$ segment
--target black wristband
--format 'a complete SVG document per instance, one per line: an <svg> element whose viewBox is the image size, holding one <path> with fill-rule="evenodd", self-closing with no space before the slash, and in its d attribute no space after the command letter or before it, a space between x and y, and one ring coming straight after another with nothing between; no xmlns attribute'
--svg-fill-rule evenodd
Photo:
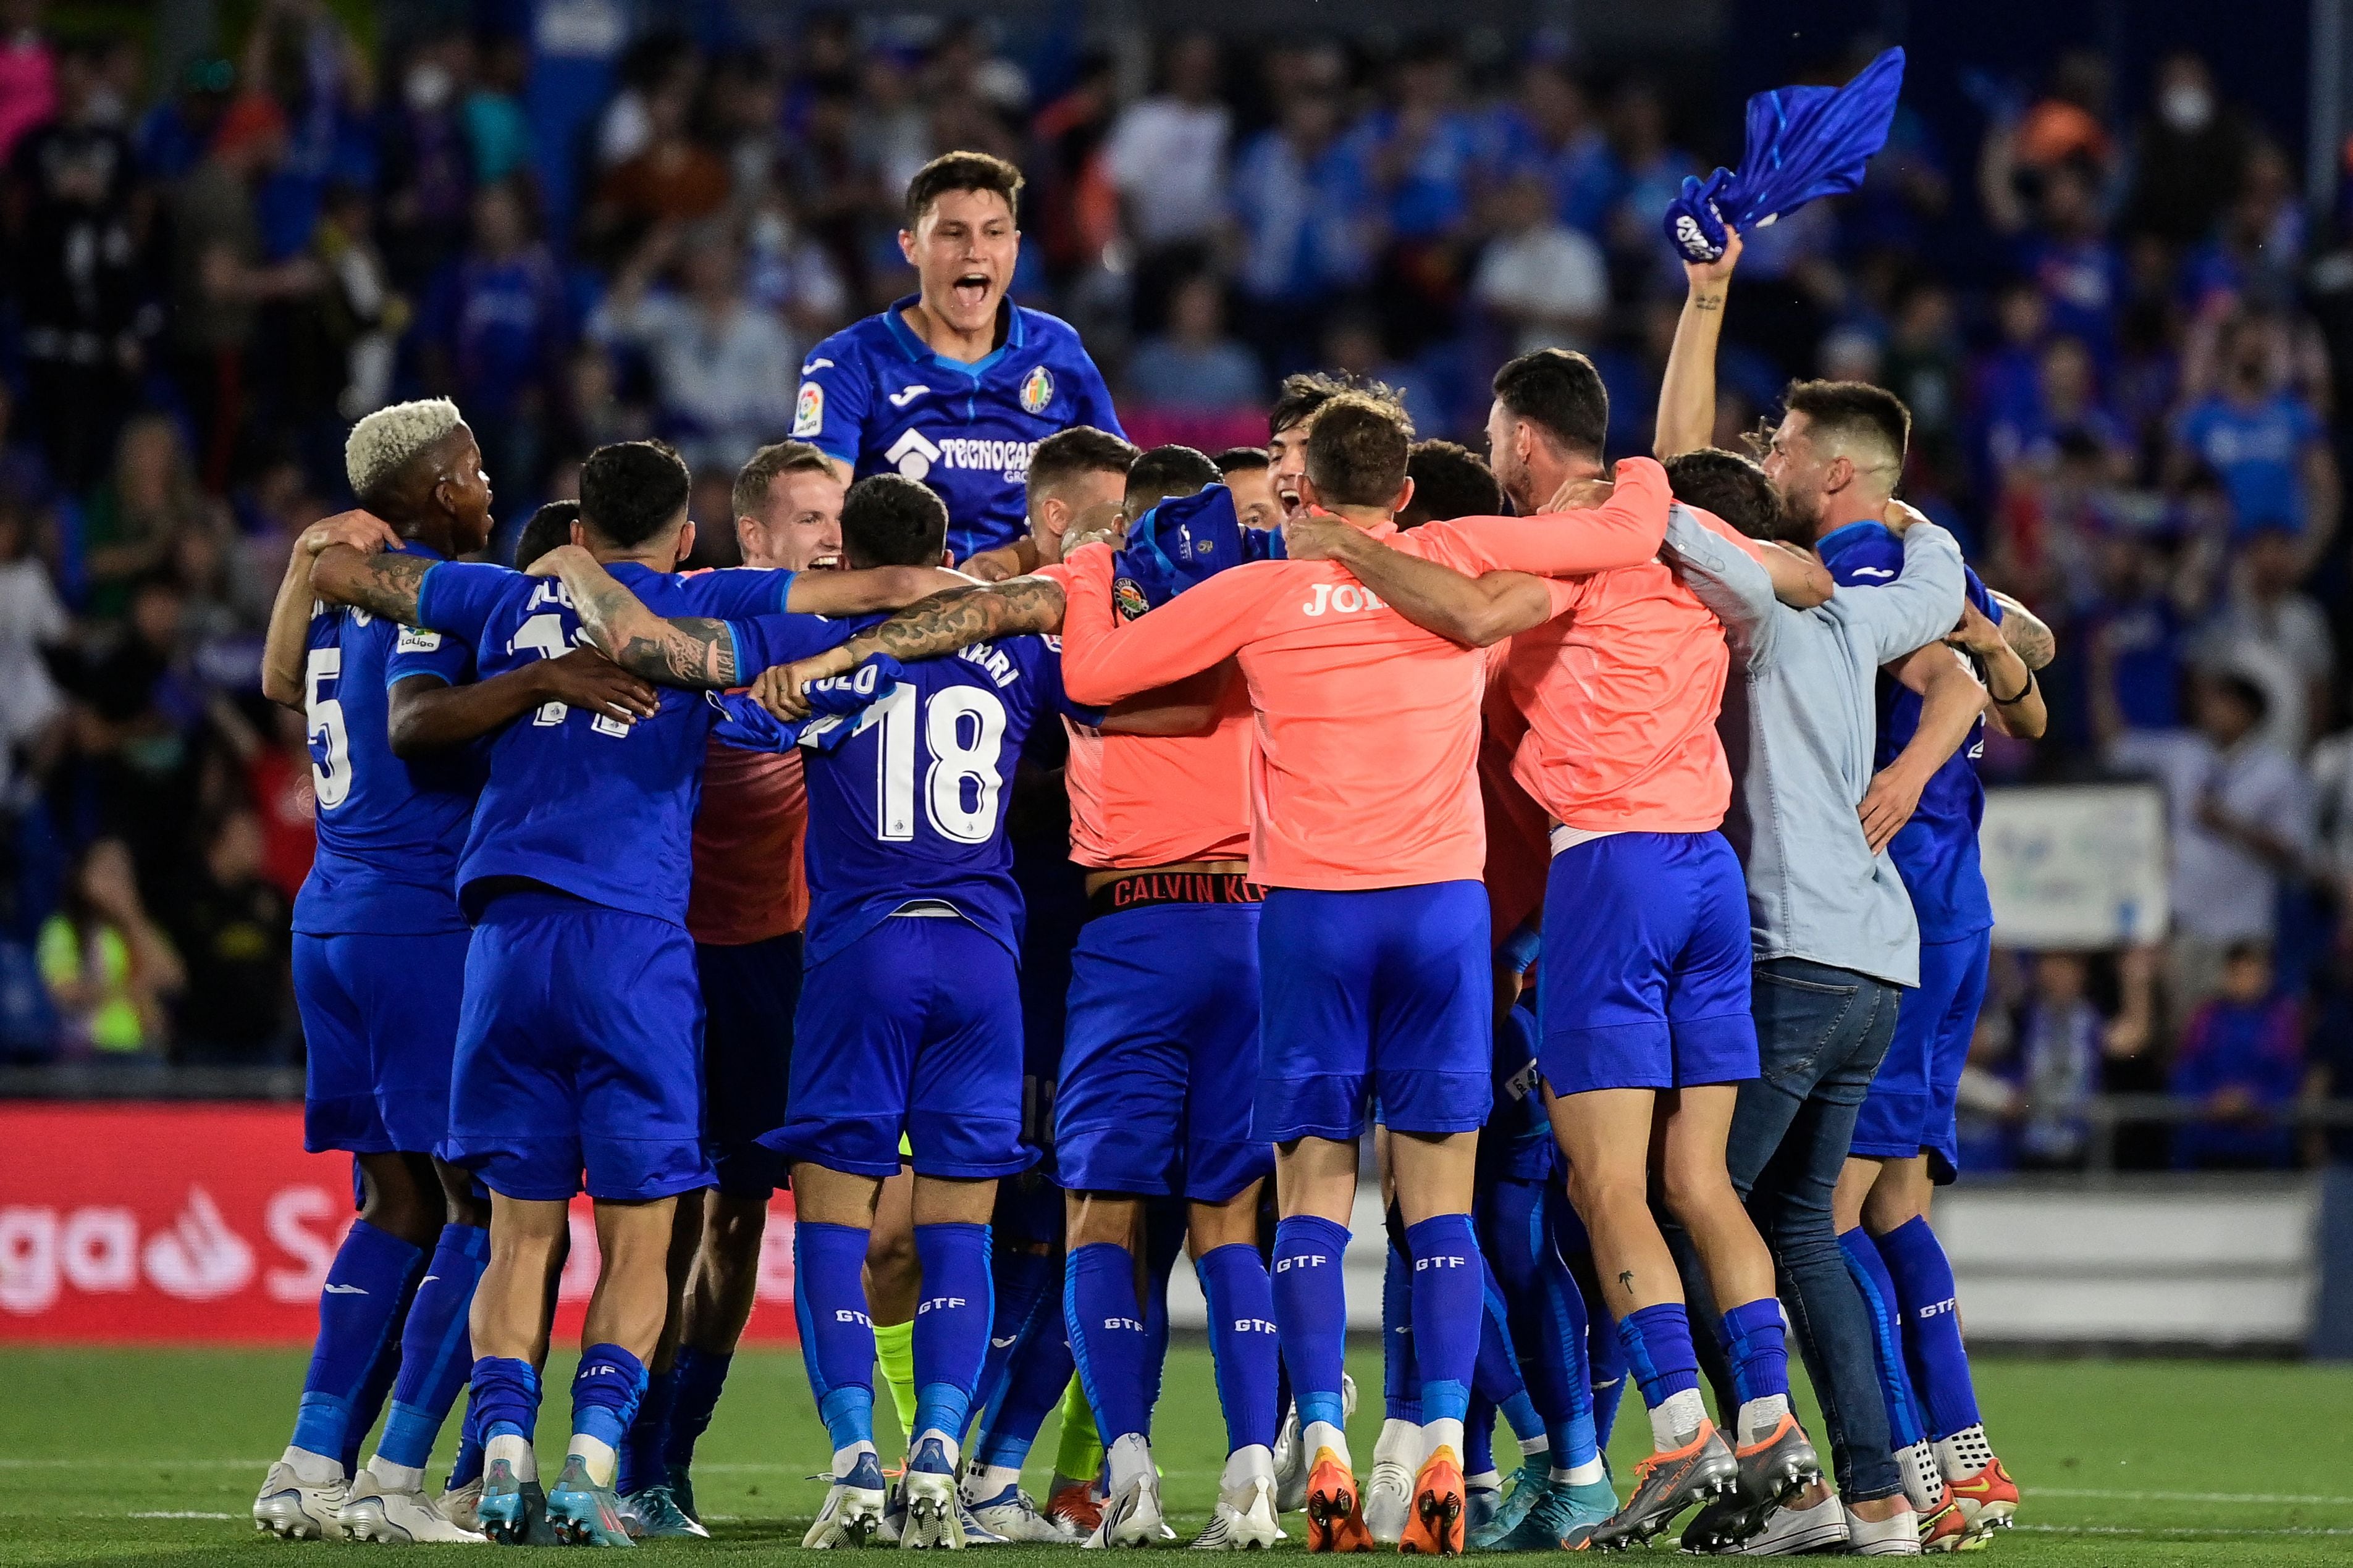
<svg viewBox="0 0 2353 1568"><path fill-rule="evenodd" d="M1992 698L1996 705L2005 707L2014 705L2033 693L2036 684L2036 673L2030 669L2028 683L2020 692L2008 699L2003 699L1997 696Z"/></svg>

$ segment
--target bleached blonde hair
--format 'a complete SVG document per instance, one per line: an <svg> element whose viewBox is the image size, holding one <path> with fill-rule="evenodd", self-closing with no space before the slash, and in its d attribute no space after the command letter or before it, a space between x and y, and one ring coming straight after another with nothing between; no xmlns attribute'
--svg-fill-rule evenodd
<svg viewBox="0 0 2353 1568"><path fill-rule="evenodd" d="M434 398L396 404L365 416L354 425L346 441L346 477L354 497L364 500L408 463L446 437L463 421L457 405L446 398Z"/></svg>

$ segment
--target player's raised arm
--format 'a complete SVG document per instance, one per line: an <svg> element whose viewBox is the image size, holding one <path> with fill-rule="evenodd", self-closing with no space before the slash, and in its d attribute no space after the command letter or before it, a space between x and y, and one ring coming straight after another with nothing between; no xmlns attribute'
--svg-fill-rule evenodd
<svg viewBox="0 0 2353 1568"><path fill-rule="evenodd" d="M741 684L734 637L726 620L700 616L667 618L655 615L583 547L566 543L533 562L529 575L559 577L570 596L590 645L622 668L657 684L693 689L725 689Z"/></svg>
<svg viewBox="0 0 2353 1568"><path fill-rule="evenodd" d="M1730 279L1743 247L1738 232L1726 225L1727 240L1721 257L1710 263L1683 262L1690 289L1679 321L1660 394L1654 438L1654 455L1662 460L1711 445L1715 426L1717 353Z"/></svg>
<svg viewBox="0 0 2353 1568"><path fill-rule="evenodd" d="M1329 560L1345 566L1378 596L1417 626L1468 646L1485 647L1545 622L1558 612L1553 590L1544 579L1518 572L1491 572L1475 577L1398 549L1335 517L1310 513L1288 521L1283 528L1286 553L1291 560Z"/></svg>
<svg viewBox="0 0 2353 1568"><path fill-rule="evenodd" d="M331 543L321 551L311 568L311 584L316 597L361 608L384 619L412 626L419 624L418 606L420 587L427 573L442 563L426 557L394 552L365 553L347 543Z"/></svg>
<svg viewBox="0 0 2353 1568"><path fill-rule="evenodd" d="M1264 620L1273 595L1283 589L1280 563L1268 562L1229 569L1193 587L1134 622L1119 623L1112 600L1112 554L1107 546L1090 544L1065 559L1071 574L1062 624L1064 689L1073 701L1101 708L1204 670L1244 647Z"/></svg>

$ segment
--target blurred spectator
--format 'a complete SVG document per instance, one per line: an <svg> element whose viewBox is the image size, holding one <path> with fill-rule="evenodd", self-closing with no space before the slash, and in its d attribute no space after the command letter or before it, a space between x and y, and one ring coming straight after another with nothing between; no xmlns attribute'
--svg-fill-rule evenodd
<svg viewBox="0 0 2353 1568"><path fill-rule="evenodd" d="M2000 230L2020 235L2012 262L2019 274L2031 281L2042 295L2052 331L2080 338L2104 364L2115 352L2116 329L2126 289L2121 255L2105 234L2096 173L2087 163L2069 161L2040 172L2030 228L2027 212L2014 202L1989 212Z"/></svg>
<svg viewBox="0 0 2353 1568"><path fill-rule="evenodd" d="M84 537L90 589L87 608L93 616L110 619L124 611L133 581L165 565L178 533L209 525L208 504L199 488L177 426L166 415L152 414L137 416L124 426L118 440L112 476L90 495L85 510Z"/></svg>
<svg viewBox="0 0 2353 1568"><path fill-rule="evenodd" d="M2257 530L2242 542L2225 597L2200 632L2196 658L2203 665L2238 669L2264 686L2269 711L2261 740L2288 755L2301 755L2328 720L2335 651L2327 619L2316 601L2298 589L2305 563L2296 538L2284 528L2269 524Z"/></svg>
<svg viewBox="0 0 2353 1568"><path fill-rule="evenodd" d="M2082 655L2087 659L2091 731L2110 742L2122 731L2168 731L2182 724L2181 689L2189 642L2187 617L2154 542L2138 530L2118 527L2100 542L2098 593L2082 619Z"/></svg>
<svg viewBox="0 0 2353 1568"><path fill-rule="evenodd" d="M30 553L23 504L0 494L0 826L12 819L16 804L16 759L22 754L34 781L46 776L63 742L64 700L49 672L46 653L64 644L72 627L43 563Z"/></svg>
<svg viewBox="0 0 2353 1568"><path fill-rule="evenodd" d="M2220 985L2225 953L2244 944L2273 941L2283 878L2299 871L2312 838L2309 783L2294 759L2261 741L2269 701L2261 687L2240 674L2222 672L2201 675L2193 684L2193 730L2125 732L2109 748L2110 765L2153 777L2166 791L2172 846L2170 896L2174 927L2169 966L2177 1016L2203 1000Z"/></svg>
<svg viewBox="0 0 2353 1568"><path fill-rule="evenodd" d="M480 55L480 76L464 100L462 114L472 178L477 185L494 185L528 172L533 160L532 131L521 100L530 64L528 48L523 39L511 37L492 41Z"/></svg>
<svg viewBox="0 0 2353 1568"><path fill-rule="evenodd" d="M773 313L752 305L742 294L743 255L732 234L720 225L690 230L670 225L656 231L616 280L613 289L588 325L591 336L642 353L651 363L663 429L693 468L735 469L761 445L791 424L800 349ZM678 290L655 290L652 279L674 264L681 277Z"/></svg>
<svg viewBox="0 0 2353 1568"><path fill-rule="evenodd" d="M168 1034L163 1003L186 984L182 961L145 912L138 889L132 856L121 839L100 838L89 845L67 877L60 907L40 928L38 959L41 975L65 1026L65 1050L120 1061L159 1057Z"/></svg>
<svg viewBox="0 0 2353 1568"><path fill-rule="evenodd" d="M1335 302L1367 282L1377 221L1370 182L1354 150L1342 142L1335 63L1300 66L1301 80L1279 100L1279 123L1244 146L1233 175L1233 196L1243 245L1238 280L1250 308L1245 331L1276 375L1304 368L1314 360L1324 321Z"/></svg>
<svg viewBox="0 0 2353 1568"><path fill-rule="evenodd" d="M259 308L266 302L308 293L320 281L316 266L307 256L266 265L253 198L253 186L285 155L287 130L284 113L268 98L248 93L226 110L206 157L178 187L173 204L174 340L181 388L195 422L200 475L216 494L227 488L243 436L249 401L248 355L255 341Z"/></svg>
<svg viewBox="0 0 2353 1568"><path fill-rule="evenodd" d="M434 282L424 310L428 381L452 395L476 431L495 491L525 489L556 392L556 378L572 326L563 279L550 249L531 234L521 197L512 184L485 186L473 199L471 245Z"/></svg>
<svg viewBox="0 0 2353 1568"><path fill-rule="evenodd" d="M1603 232L1610 251L1628 269L1629 279L1642 291L1680 291L1683 284L1680 258L1664 237L1661 218L1686 174L1698 173L1694 161L1669 142L1665 105L1654 85L1637 79L1621 85L1609 102L1606 131L1606 177L1611 193Z"/></svg>
<svg viewBox="0 0 2353 1568"><path fill-rule="evenodd" d="M474 177L474 157L460 109L472 54L462 35L425 41L411 53L402 75L396 98L385 112L378 138L382 145L382 179L385 195L383 239L393 279L403 289L419 289L460 245Z"/></svg>
<svg viewBox="0 0 2353 1568"><path fill-rule="evenodd" d="M1521 74L1516 96L1497 109L1489 129L1488 177L1493 180L1530 174L1546 183L1555 216L1587 235L1599 235L1605 226L1612 178L1607 142L1593 120L1584 89L1559 60L1541 58L1531 61Z"/></svg>
<svg viewBox="0 0 2353 1568"><path fill-rule="evenodd" d="M2206 62L2192 51L2170 54L2157 67L2151 112L2139 129L2132 186L2124 218L2129 229L2156 236L2179 247L2194 243L2209 234L2221 208L2238 190L2252 141L2249 126L2235 110L2221 103Z"/></svg>
<svg viewBox="0 0 2353 1568"><path fill-rule="evenodd" d="M0 161L8 157L20 136L50 115L57 100L55 54L40 28L42 6L39 0L7 0L0 7Z"/></svg>
<svg viewBox="0 0 2353 1568"><path fill-rule="evenodd" d="M627 257L641 244L654 226L667 221L686 222L711 216L727 201L730 187L727 165L689 134L693 87L691 76L666 80L645 97L645 138L642 149L613 164L598 184L586 216L587 240L593 253L607 261Z"/></svg>
<svg viewBox="0 0 2353 1568"><path fill-rule="evenodd" d="M1909 460L1936 489L1950 494L1966 483L1961 445L1961 425L1968 391L1962 342L1951 291L1940 283L1925 279L1907 288L1898 301L1882 368L1885 385L1904 399L1913 416Z"/></svg>
<svg viewBox="0 0 2353 1568"><path fill-rule="evenodd" d="M143 211L133 211L139 190L132 147L107 105L97 51L86 47L67 52L59 62L58 112L17 139L8 169L7 227L30 397L51 468L63 483L78 488L92 482L103 466L153 324L143 309Z"/></svg>
<svg viewBox="0 0 2353 1568"><path fill-rule="evenodd" d="M2200 1102L2205 1119L2174 1130L2174 1163L2179 1169L2276 1169L2291 1163L2294 1135L2277 1118L2298 1094L2304 1071L2300 1008L2294 998L2275 993L2269 949L2258 941L2232 946L2221 973L2220 993L2192 1013L2176 1050L2168 1084L2175 1095Z"/></svg>
<svg viewBox="0 0 2353 1568"><path fill-rule="evenodd" d="M199 862L158 913L187 966L187 983L176 1011L178 1028L174 1058L185 1064L212 1066L261 1065L283 1058L290 1016L291 902L262 875L264 841L259 819L248 809L238 807L224 813L208 827Z"/></svg>
<svg viewBox="0 0 2353 1568"><path fill-rule="evenodd" d="M172 576L157 571L132 585L126 616L111 642L76 679L78 745L90 777L97 812L108 829L126 838L143 870L151 874L170 865L193 805L188 788L194 746L204 724L209 696L190 668L182 647L185 597Z"/></svg>
<svg viewBox="0 0 2353 1568"><path fill-rule="evenodd" d="M297 419L320 425L319 440L336 452L350 423L389 402L398 335L410 320L409 302L391 290L388 271L373 241L374 208L365 192L346 184L332 188L326 196L311 248L324 281L321 289L298 304L289 326L288 402Z"/></svg>
<svg viewBox="0 0 2353 1568"><path fill-rule="evenodd" d="M1555 219L1550 191L1539 174L1528 173L1514 176L1499 193L1496 205L1498 233L1482 252L1472 286L1472 297L1500 329L1514 355L1550 346L1580 351L1591 348L1609 301L1606 258L1591 238Z"/></svg>
<svg viewBox="0 0 2353 1568"><path fill-rule="evenodd" d="M2234 319L2218 339L2219 387L2184 409L2173 424L2172 468L2178 477L2199 462L2221 476L2233 508L2235 531L2242 536L2266 526L2302 536L2307 560L2316 559L2337 530L2340 480L2323 422L2309 403L2283 381L2283 363L2290 351L2280 321L2267 315Z"/></svg>
<svg viewBox="0 0 2353 1568"><path fill-rule="evenodd" d="M2114 1018L2104 1016L2089 996L2087 960L2073 952L2046 952L2035 958L2031 994L2020 1017L2017 1089L2010 1113L2016 1122L2019 1163L2031 1169L2074 1169L2083 1165L2092 1136L2086 1103L2105 1088L2110 1061L2137 1057L2150 1047L2154 1031L2153 951L2129 955L2122 965L2121 1007Z"/></svg>
<svg viewBox="0 0 2353 1568"><path fill-rule="evenodd" d="M1126 367L1125 384L1130 395L1149 405L1191 410L1252 408L1263 396L1263 376L1257 358L1224 331L1222 292L1213 277L1198 274L1179 283L1171 296L1167 331L1140 344Z"/></svg>
<svg viewBox="0 0 2353 1568"><path fill-rule="evenodd" d="M1145 279L1160 276L1171 251L1191 266L1205 261L1226 214L1226 175L1232 112L1215 97L1220 68L1219 43L1208 34L1189 33L1177 37L1166 50L1161 89L1126 107L1114 121L1104 151L1108 174L1121 199L1124 227L1140 250L1139 273Z"/></svg>

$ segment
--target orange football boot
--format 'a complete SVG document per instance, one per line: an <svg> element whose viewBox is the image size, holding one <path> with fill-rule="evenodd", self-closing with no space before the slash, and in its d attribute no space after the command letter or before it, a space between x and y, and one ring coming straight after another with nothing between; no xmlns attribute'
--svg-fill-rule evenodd
<svg viewBox="0 0 2353 1568"><path fill-rule="evenodd" d="M1433 1450L1417 1473L1408 1522L1397 1547L1400 1553L1451 1557L1461 1555L1464 1545L1465 1485L1459 1460L1452 1447L1441 1445Z"/></svg>
<svg viewBox="0 0 2353 1568"><path fill-rule="evenodd" d="M1305 1507L1309 1523L1306 1550L1311 1552L1370 1552L1376 1546L1362 1517L1358 1489L1351 1470L1329 1447L1319 1448L1310 1469Z"/></svg>

